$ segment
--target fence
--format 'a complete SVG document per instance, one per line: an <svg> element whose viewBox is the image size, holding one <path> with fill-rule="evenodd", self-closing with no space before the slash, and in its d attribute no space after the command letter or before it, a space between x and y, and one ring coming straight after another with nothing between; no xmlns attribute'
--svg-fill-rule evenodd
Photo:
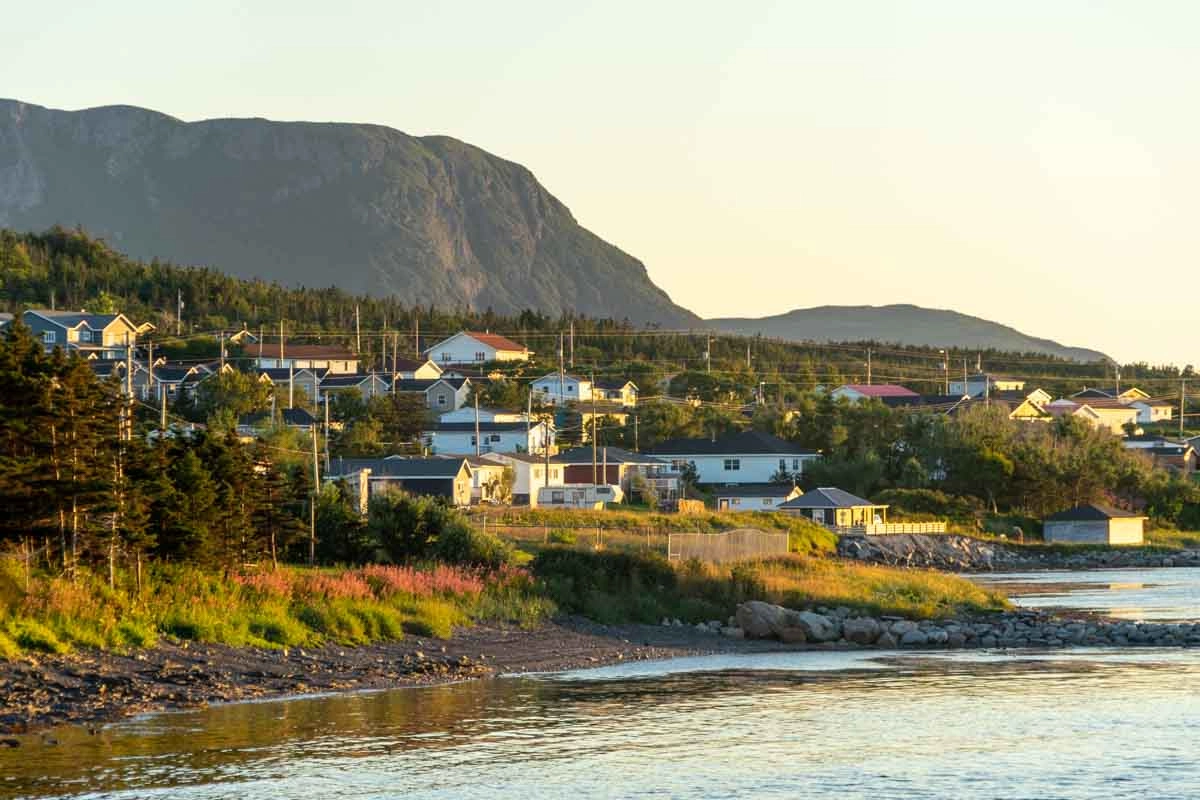
<svg viewBox="0 0 1200 800"><path fill-rule="evenodd" d="M786 555L789 549L788 534L767 532L755 529L740 529L719 533L673 533L668 535L668 560L686 560L695 559L706 562L719 563Z"/></svg>
<svg viewBox="0 0 1200 800"><path fill-rule="evenodd" d="M656 552L666 555L668 548L668 534L649 527L628 529L624 528L606 528L601 526L569 527L546 525L523 525L499 524L484 520L476 521L481 530L516 544L550 544L563 545L585 550L615 549L636 552Z"/></svg>
<svg viewBox="0 0 1200 800"><path fill-rule="evenodd" d="M947 523L943 521L936 522L888 523L876 523L848 528L839 528L836 532L853 535L919 534L940 533L947 533Z"/></svg>

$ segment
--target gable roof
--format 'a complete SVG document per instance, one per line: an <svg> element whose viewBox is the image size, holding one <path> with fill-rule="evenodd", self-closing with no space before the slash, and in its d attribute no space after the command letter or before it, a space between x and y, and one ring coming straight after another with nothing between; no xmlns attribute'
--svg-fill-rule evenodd
<svg viewBox="0 0 1200 800"><path fill-rule="evenodd" d="M300 427L310 427L318 423L314 416L304 408L286 408L279 412L281 420L285 425ZM241 415L238 419L238 426L254 426L271 420L271 411L259 411Z"/></svg>
<svg viewBox="0 0 1200 800"><path fill-rule="evenodd" d="M799 490L793 483L746 483L717 487L712 490L714 497L786 497Z"/></svg>
<svg viewBox="0 0 1200 800"><path fill-rule="evenodd" d="M877 398L886 406L890 408L920 407L933 409L950 410L970 399L964 395L901 395L899 396L886 396Z"/></svg>
<svg viewBox="0 0 1200 800"><path fill-rule="evenodd" d="M294 369L274 367L272 368L257 368L253 372L261 377L265 376L274 382L283 381L287 381L290 377L295 378L301 376L306 373L315 377L319 380L323 380L329 374L329 370L325 368L311 368L307 367Z"/></svg>
<svg viewBox="0 0 1200 800"><path fill-rule="evenodd" d="M455 479L464 466L470 466L464 457L444 458L413 458L397 456L388 456L380 458L338 458L333 460L327 477L339 477L353 474L362 469L370 469L373 477L386 477L420 479Z"/></svg>
<svg viewBox="0 0 1200 800"><path fill-rule="evenodd" d="M456 378L441 377L428 379L399 379L394 382L397 392L426 392L435 385L441 383L449 386L456 391L460 390L464 384L471 384L471 378Z"/></svg>
<svg viewBox="0 0 1200 800"><path fill-rule="evenodd" d="M652 453L662 455L818 455L815 451L798 446L771 434L751 430L727 434L716 439L700 438L686 438L664 441L647 451Z"/></svg>
<svg viewBox="0 0 1200 800"><path fill-rule="evenodd" d="M577 383L590 383L590 379L569 373L564 373L563 378L564 382L569 381L573 381ZM552 381L557 382L560 373L552 372L537 379L532 383L540 383L546 381Z"/></svg>
<svg viewBox="0 0 1200 800"><path fill-rule="evenodd" d="M481 332L465 331L464 333L472 338L497 350L525 352L528 349L523 345L512 340L504 336L487 332Z"/></svg>
<svg viewBox="0 0 1200 800"><path fill-rule="evenodd" d="M879 398L888 397L917 397L918 393L900 385L890 384L846 384L833 391L849 390L867 397Z"/></svg>
<svg viewBox="0 0 1200 800"><path fill-rule="evenodd" d="M886 504L877 504L835 487L824 487L811 490L798 497L784 503L780 508L838 508L861 507L886 507Z"/></svg>
<svg viewBox="0 0 1200 800"><path fill-rule="evenodd" d="M102 330L115 321L121 320L132 329L137 329L134 325L120 313L98 314L81 311L55 311L40 309L30 309L24 313L32 314L66 328L75 328L85 323L91 330Z"/></svg>
<svg viewBox="0 0 1200 800"><path fill-rule="evenodd" d="M334 375L327 375L320 380L320 386L322 390L334 388L340 388L355 387L372 380L377 380L383 383L386 383L383 378L374 373L368 373L366 374Z"/></svg>
<svg viewBox="0 0 1200 800"><path fill-rule="evenodd" d="M594 386L603 389L612 391L621 390L628 386L632 385L634 389L638 388L634 382L630 380L620 379L599 379L594 382Z"/></svg>
<svg viewBox="0 0 1200 800"><path fill-rule="evenodd" d="M1096 503L1089 503L1080 505L1070 509L1056 513L1046 517L1044 521L1105 521L1118 518L1144 518L1139 515L1110 506Z"/></svg>
<svg viewBox="0 0 1200 800"><path fill-rule="evenodd" d="M284 360L296 359L358 360L359 356L347 347L342 345L312 344L292 344L285 341L283 351ZM273 343L265 339L262 346L262 359L279 359L279 342L277 338ZM258 357L257 348L254 357Z"/></svg>
<svg viewBox="0 0 1200 800"><path fill-rule="evenodd" d="M591 464L594 456L597 464L637 464L668 465L661 459L643 454L631 452L622 448L609 446L605 447L598 447L594 452L592 446L588 445L569 449L551 457L551 462L559 464Z"/></svg>
<svg viewBox="0 0 1200 800"><path fill-rule="evenodd" d="M437 370L439 374L444 370L430 359L421 360L399 357L394 360L395 372L413 372L424 367L428 366Z"/></svg>

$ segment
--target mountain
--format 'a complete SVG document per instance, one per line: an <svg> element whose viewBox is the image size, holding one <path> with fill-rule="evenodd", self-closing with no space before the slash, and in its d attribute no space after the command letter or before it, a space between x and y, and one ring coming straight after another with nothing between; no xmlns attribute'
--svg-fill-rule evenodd
<svg viewBox="0 0 1200 800"><path fill-rule="evenodd" d="M705 324L717 330L747 335L760 334L767 337L793 341L873 341L925 346L1043 354L1085 362L1108 359L1103 353L1083 348L1065 346L1051 340L1033 337L1002 324L948 310L930 309L912 305L888 305L884 306L824 306L790 311L784 314L757 319L743 318L709 319Z"/></svg>
<svg viewBox="0 0 1200 800"><path fill-rule="evenodd" d="M529 307L550 313L570 312L678 327L700 322L651 281L643 264L580 226L567 207L547 191L527 168L445 136L414 137L380 125L220 119L188 123L154 111L122 105L65 112L0 98L0 227L40 231L56 224L83 227L135 257L214 266L232 274L313 287L335 286L357 293L398 296L411 303L512 313Z"/></svg>

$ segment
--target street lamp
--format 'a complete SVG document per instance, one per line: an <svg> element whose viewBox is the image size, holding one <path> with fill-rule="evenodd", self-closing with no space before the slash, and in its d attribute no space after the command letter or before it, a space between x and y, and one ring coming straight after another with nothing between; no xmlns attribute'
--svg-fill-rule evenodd
<svg viewBox="0 0 1200 800"><path fill-rule="evenodd" d="M945 385L945 394L950 395L948 372L948 356L947 351L943 349L939 349L939 353L942 357L942 368L944 373Z"/></svg>

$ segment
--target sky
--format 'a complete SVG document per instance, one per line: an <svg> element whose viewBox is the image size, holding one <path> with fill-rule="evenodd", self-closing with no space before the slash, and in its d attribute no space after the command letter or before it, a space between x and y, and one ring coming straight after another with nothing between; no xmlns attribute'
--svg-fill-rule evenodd
<svg viewBox="0 0 1200 800"><path fill-rule="evenodd" d="M380 123L414 134L448 134L525 165L592 231L642 260L675 301L704 316L765 316L810 306L909 303L976 314L1066 344L1098 348L1121 360L1200 365L1200 272L1193 263L1200 246L1200 47L1200 2L894 0L821 2L580 2L235 2L175 3L111 0L52 4L16 3L6 10L6 45L0 49L0 95L57 108L75 109L117 103L148 107L187 120L234 116Z"/></svg>

